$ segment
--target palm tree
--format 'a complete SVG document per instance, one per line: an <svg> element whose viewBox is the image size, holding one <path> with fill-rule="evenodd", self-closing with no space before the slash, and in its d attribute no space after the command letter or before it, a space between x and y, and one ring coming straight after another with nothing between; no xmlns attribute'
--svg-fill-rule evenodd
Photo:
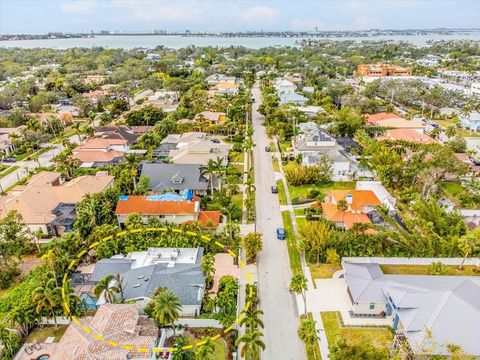
<svg viewBox="0 0 480 360"><path fill-rule="evenodd" d="M116 282L117 286L119 290L120 298L120 302L122 303L125 301L123 283L123 278L118 272L113 278Z"/></svg>
<svg viewBox="0 0 480 360"><path fill-rule="evenodd" d="M54 319L55 327L58 327L57 322L55 311L57 310L62 301L60 288L56 287L54 279L49 279L45 285L40 287L36 288L33 293L33 300L36 305L35 311L39 315L46 313L47 317Z"/></svg>
<svg viewBox="0 0 480 360"><path fill-rule="evenodd" d="M319 340L319 335L318 337L319 330L316 329L316 323L313 319L309 318L304 318L306 319L302 319L298 332L299 338L307 344L313 345L311 347L313 350L313 358L317 360L316 350L316 346L313 346L315 342Z"/></svg>
<svg viewBox="0 0 480 360"><path fill-rule="evenodd" d="M240 322L240 326L244 326L250 331L260 328L264 328L264 324L262 320L261 319L262 314L263 316L263 311L259 309L255 309L251 307L250 307L248 311L243 311L244 316L241 320Z"/></svg>
<svg viewBox="0 0 480 360"><path fill-rule="evenodd" d="M252 360L257 359L260 353L260 349L265 351L265 344L262 340L263 333L258 330L254 330L247 332L237 339L236 343L237 347L243 344L240 351L240 355L247 360Z"/></svg>
<svg viewBox="0 0 480 360"><path fill-rule="evenodd" d="M49 268L52 272L53 278L55 279L55 283L58 288L58 283L55 271L56 255L53 251L52 249L49 249L41 258Z"/></svg>
<svg viewBox="0 0 480 360"><path fill-rule="evenodd" d="M474 230L473 232L469 232L461 237L459 239L458 243L458 247L462 252L464 254L464 258L462 260L461 264L459 265L459 269L463 269L463 266L465 262L469 255L480 249L480 238L475 234L478 233Z"/></svg>
<svg viewBox="0 0 480 360"><path fill-rule="evenodd" d="M214 190L213 185L214 176L216 172L216 167L215 162L211 159L209 159L206 166L202 167L201 171L201 175L207 175L209 179L210 185L210 190L212 194Z"/></svg>
<svg viewBox="0 0 480 360"><path fill-rule="evenodd" d="M306 291L308 288L308 284L307 280L303 274L298 274L294 276L293 276L291 280L290 287L291 291L292 291L297 294L301 294L304 302L304 311L305 315L307 313L306 298Z"/></svg>
<svg viewBox="0 0 480 360"><path fill-rule="evenodd" d="M20 331L23 338L28 335L30 329L34 327L36 323L35 308L32 304L24 304L15 305L9 312L6 319L11 325L17 327Z"/></svg>
<svg viewBox="0 0 480 360"><path fill-rule="evenodd" d="M72 315L78 315L78 309L77 305L82 301L78 296L74 294L74 290L71 286L72 279L68 279L63 285L62 305L64 309L64 313L67 317L71 318Z"/></svg>
<svg viewBox="0 0 480 360"><path fill-rule="evenodd" d="M174 323L179 317L179 313L182 308L182 306L178 297L175 293L167 289L159 293L155 298L154 310L155 318L161 326L171 326L175 337L175 328Z"/></svg>
<svg viewBox="0 0 480 360"><path fill-rule="evenodd" d="M445 134L449 139L455 136L457 132L457 130L455 126L453 125L451 125L447 127L445 131Z"/></svg>
<svg viewBox="0 0 480 360"><path fill-rule="evenodd" d="M0 322L0 345L6 350L4 351L10 353L10 357L7 356L9 355L3 354L10 358L14 359L15 353L21 345L21 343L14 332L8 329L2 324Z"/></svg>
<svg viewBox="0 0 480 360"><path fill-rule="evenodd" d="M184 336L182 335L175 340L174 346L177 350L172 353L172 355L171 359L174 360L195 360L195 354L192 350L186 349L184 348L187 346L187 342Z"/></svg>
<svg viewBox="0 0 480 360"><path fill-rule="evenodd" d="M210 253L203 256L201 263L202 270L204 274L207 279L207 282L210 282L211 280L212 275L215 273L215 269L214 265L215 261L213 254Z"/></svg>
<svg viewBox="0 0 480 360"><path fill-rule="evenodd" d="M196 359L199 360L207 360L211 359L211 355L212 355L215 349L215 347L214 343L211 338L212 337L203 337L202 339L203 345L199 347L195 354Z"/></svg>
<svg viewBox="0 0 480 360"><path fill-rule="evenodd" d="M222 176L225 171L223 164L223 158L217 157L215 161L213 161L213 166L214 164L215 171L218 177L218 190L221 191L222 187Z"/></svg>
<svg viewBox="0 0 480 360"><path fill-rule="evenodd" d="M94 293L98 300L103 293L104 298L107 303L114 303L116 294L120 293L120 290L114 278L114 275L110 274L100 281L95 287Z"/></svg>

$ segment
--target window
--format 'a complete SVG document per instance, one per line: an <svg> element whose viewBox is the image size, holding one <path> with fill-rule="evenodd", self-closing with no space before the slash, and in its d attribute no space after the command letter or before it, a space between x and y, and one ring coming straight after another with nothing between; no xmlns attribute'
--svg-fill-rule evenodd
<svg viewBox="0 0 480 360"><path fill-rule="evenodd" d="M374 309L375 307L375 303L370 303L369 309Z"/></svg>

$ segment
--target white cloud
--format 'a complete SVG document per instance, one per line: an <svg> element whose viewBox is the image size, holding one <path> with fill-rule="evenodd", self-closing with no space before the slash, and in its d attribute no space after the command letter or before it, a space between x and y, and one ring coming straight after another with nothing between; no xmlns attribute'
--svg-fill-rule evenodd
<svg viewBox="0 0 480 360"><path fill-rule="evenodd" d="M266 23L270 24L277 23L280 18L280 10L267 6L261 5L257 5L243 11L240 15L240 19L246 22L251 23L265 24Z"/></svg>
<svg viewBox="0 0 480 360"><path fill-rule="evenodd" d="M87 14L92 12L96 7L97 3L94 1L77 0L79 1L66 1L61 3L60 6L61 11L66 13L77 14Z"/></svg>

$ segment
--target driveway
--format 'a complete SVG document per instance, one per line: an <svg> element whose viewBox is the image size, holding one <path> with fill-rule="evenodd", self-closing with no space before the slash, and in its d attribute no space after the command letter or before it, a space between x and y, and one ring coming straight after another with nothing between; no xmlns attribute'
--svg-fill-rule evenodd
<svg viewBox="0 0 480 360"><path fill-rule="evenodd" d="M316 289L311 288L307 292L307 310L312 312L333 311L348 311L351 307L351 303L346 288L345 279L315 279Z"/></svg>

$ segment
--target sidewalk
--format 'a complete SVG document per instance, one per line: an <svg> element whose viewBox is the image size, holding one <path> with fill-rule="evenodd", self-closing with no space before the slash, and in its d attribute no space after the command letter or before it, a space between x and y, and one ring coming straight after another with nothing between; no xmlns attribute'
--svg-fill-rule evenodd
<svg viewBox="0 0 480 360"><path fill-rule="evenodd" d="M315 312L311 314L315 322L316 320L317 329L321 331L318 332L319 338L319 346L322 359L323 360L327 360L330 358L330 354L324 326L321 316L321 313L317 312Z"/></svg>

